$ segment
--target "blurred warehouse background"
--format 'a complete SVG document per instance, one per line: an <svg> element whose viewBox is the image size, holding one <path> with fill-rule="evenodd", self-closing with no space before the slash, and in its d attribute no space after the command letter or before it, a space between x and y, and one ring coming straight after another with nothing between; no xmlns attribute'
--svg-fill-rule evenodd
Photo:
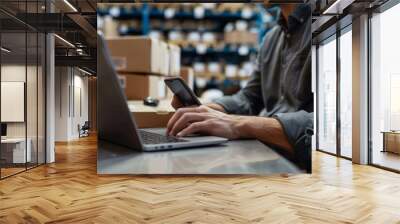
<svg viewBox="0 0 400 224"><path fill-rule="evenodd" d="M254 64L259 46L265 33L274 25L279 17L280 11L278 7L266 9L261 4L251 3L185 3L181 4L141 3L124 4L112 3L99 3L97 13L98 30L102 32L106 38L116 38L130 36L145 36L160 40L180 47L180 63L182 68L191 68L194 72L193 85L196 95L201 96L206 90L220 90L222 94L227 95L234 94L247 83L254 69Z"/></svg>

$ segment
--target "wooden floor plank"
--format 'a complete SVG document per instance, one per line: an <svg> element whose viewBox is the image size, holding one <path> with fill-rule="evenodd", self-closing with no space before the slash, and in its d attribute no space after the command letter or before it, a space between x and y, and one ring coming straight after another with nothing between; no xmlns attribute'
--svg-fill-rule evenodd
<svg viewBox="0 0 400 224"><path fill-rule="evenodd" d="M97 144L94 136L69 143L56 144L56 163L40 167L0 181L0 223L400 223L400 175L368 166L355 165L348 161L318 152L313 152L313 175L304 174L292 176L278 175L265 177L255 176L130 176L126 175L116 176L97 176L96 171L96 156Z"/></svg>

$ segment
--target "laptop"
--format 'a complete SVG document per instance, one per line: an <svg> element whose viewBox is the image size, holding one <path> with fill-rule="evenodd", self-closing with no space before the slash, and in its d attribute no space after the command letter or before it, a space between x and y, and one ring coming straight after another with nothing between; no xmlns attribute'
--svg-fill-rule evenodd
<svg viewBox="0 0 400 224"><path fill-rule="evenodd" d="M97 37L97 96L98 136L99 140L103 140L130 148L135 150L148 151L157 151L215 145L225 143L229 139L212 136L201 136L177 138L165 134L165 130L138 129L133 115L129 109L126 98L118 78L106 43L102 35L98 34Z"/></svg>

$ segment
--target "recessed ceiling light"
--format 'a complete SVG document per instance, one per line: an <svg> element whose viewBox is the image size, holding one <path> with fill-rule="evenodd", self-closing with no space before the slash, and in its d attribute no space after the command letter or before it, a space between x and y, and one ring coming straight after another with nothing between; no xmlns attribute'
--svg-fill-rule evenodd
<svg viewBox="0 0 400 224"><path fill-rule="evenodd" d="M79 70L85 74L90 75L88 76L92 76L93 75L89 72L85 70L78 67L78 71Z"/></svg>
<svg viewBox="0 0 400 224"><path fill-rule="evenodd" d="M60 36L56 34L53 35L58 38L60 40L69 46L73 48L75 48L75 45L74 45L70 42Z"/></svg>
<svg viewBox="0 0 400 224"><path fill-rule="evenodd" d="M78 12L78 10L67 0L63 0L65 4L67 4L74 12Z"/></svg>
<svg viewBox="0 0 400 224"><path fill-rule="evenodd" d="M346 8L354 2L356 0L337 0L327 8L323 13L324 15L329 14L342 14L344 9Z"/></svg>
<svg viewBox="0 0 400 224"><path fill-rule="evenodd" d="M0 48L2 52L3 51L7 53L10 53L12 51L6 48L2 47Z"/></svg>

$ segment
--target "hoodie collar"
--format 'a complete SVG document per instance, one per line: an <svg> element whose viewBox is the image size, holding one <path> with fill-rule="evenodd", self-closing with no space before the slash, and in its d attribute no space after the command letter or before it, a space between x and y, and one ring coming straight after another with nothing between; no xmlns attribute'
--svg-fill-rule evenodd
<svg viewBox="0 0 400 224"><path fill-rule="evenodd" d="M288 33L292 33L293 32L300 26L306 22L307 20L311 15L311 6L308 4L299 4L295 9L288 17L288 21L286 22L282 15L280 19L279 23L286 29Z"/></svg>

